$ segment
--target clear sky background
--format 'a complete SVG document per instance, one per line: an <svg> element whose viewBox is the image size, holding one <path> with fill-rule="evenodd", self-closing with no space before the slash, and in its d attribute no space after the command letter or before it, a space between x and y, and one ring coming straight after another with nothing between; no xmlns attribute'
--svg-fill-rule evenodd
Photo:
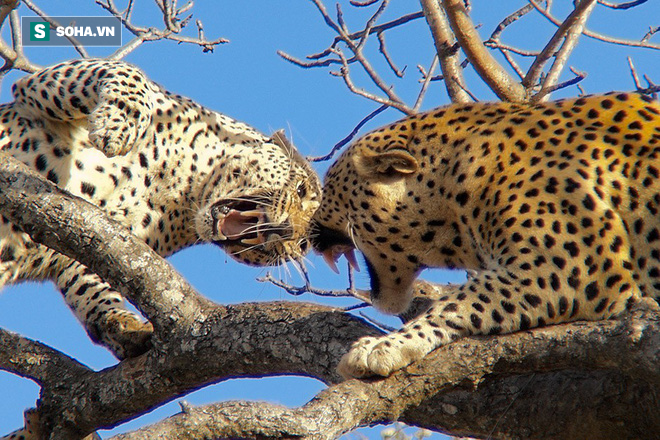
<svg viewBox="0 0 660 440"><path fill-rule="evenodd" d="M194 18L202 19L207 38L226 37L232 42L217 47L214 53L204 54L198 47L167 42L146 43L125 59L142 68L150 78L169 90L190 97L201 104L245 122L268 134L282 127L304 155L324 154L379 105L351 94L339 78L329 75L328 69L303 70L281 59L275 52L281 49L299 58L324 50L335 37L309 0L254 0L246 1L208 0L195 3ZM105 368L117 362L104 348L94 346L52 285L30 283L4 289L0 297L0 326L53 346L95 369ZM202 293L218 303L279 300L323 302L334 305L349 305L358 302L347 299L326 300L308 295L293 298L275 286L254 281L269 271L293 284L302 283L294 270L250 268L236 263L217 248L202 244L175 254L169 261ZM634 88L625 56L632 56L638 70L660 83L660 51L618 47L583 37L568 64L589 74L581 84L588 94ZM204 389L183 398L194 405L232 399L259 399L295 406L303 405L324 386L311 378L278 378L231 380ZM399 67L407 66L405 78L400 81L387 71L381 60L374 57L375 65L408 103L413 103L419 88L417 64L429 65L435 52L423 18L386 34L390 52ZM588 28L623 38L640 39L650 26L660 26L660 2L652 0L637 8L623 12L599 8L590 20ZM39 388L33 383L0 370L0 435L22 426L22 410L35 405ZM504 41L527 49L539 49L556 28L538 16L522 21L505 32ZM473 16L485 38L504 17L526 3L522 0L473 0ZM34 0L50 15L102 15L106 14L90 0ZM310 273L316 287L345 289L347 283L343 264L341 276L333 275L318 256L310 256ZM154 422L179 411L176 401L111 431L100 432L105 437ZM32 48L26 51L32 62L47 65L78 56L72 49ZM162 26L162 17L152 1L140 0L132 22L141 25ZM381 22L419 10L419 2L412 0L393 0ZM352 31L358 31L375 7L357 10L342 0L347 22ZM435 82L427 93L424 110L449 103L442 83ZM480 100L494 99L469 67L465 70L468 84ZM462 282L464 273L436 270L423 273L424 278L442 282ZM370 122L365 129L371 129L404 116L391 108ZM2 103L11 100L10 85L22 74L13 72L3 80L0 96ZM359 86L373 89L355 65L354 80ZM557 2L557 16L565 16L572 2ZM89 49L93 56L107 56L115 50L108 48ZM378 438L382 427L358 432L370 438ZM579 91L574 87L556 93L554 97L575 96ZM367 276L359 273L357 281L360 286L368 286ZM394 323L368 308L366 315ZM22 6L20 15L34 15ZM328 11L334 11L334 3L327 2ZM9 40L7 29L2 29L5 41ZM318 165L320 174L328 166ZM131 37L125 31L124 41ZM346 438L359 438L356 433Z"/></svg>

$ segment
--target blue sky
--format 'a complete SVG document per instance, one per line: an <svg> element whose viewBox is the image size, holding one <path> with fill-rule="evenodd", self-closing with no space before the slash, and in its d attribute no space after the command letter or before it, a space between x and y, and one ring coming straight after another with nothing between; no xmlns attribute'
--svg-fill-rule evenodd
<svg viewBox="0 0 660 440"><path fill-rule="evenodd" d="M301 69L282 60L275 51L283 50L299 58L325 49L334 36L309 0L255 0L241 2L217 0L196 2L192 12L203 21L207 38L224 37L232 41L216 48L214 54L205 54L197 47L164 42L146 43L125 59L144 70L150 78L174 92L187 96L208 107L243 121L266 133L283 128L304 155L323 155L378 105L349 93L342 80L329 74L327 69ZM0 326L46 343L97 369L114 364L116 360L103 349L92 344L59 295L50 284L30 283L4 289L0 297ZM178 253L169 260L201 293L220 303L278 300L326 302L335 305L355 304L349 299L324 300L309 295L293 298L274 286L255 281L266 269L251 268L235 263L216 247L201 245ZM589 93L632 89L633 85L625 57L631 55L639 71L660 82L660 57L658 51L616 47L583 37L568 64L589 74L581 85ZM285 377L229 381L206 388L184 398L191 403L198 404L231 399L262 399L294 406L302 405L323 387L313 379ZM389 49L399 67L407 66L404 80L396 80L379 59L374 63L405 100L412 104L419 88L417 64L429 66L434 50L424 20L419 21L387 34ZM639 39L660 15L660 3L650 1L642 7L628 11L597 10L588 23L590 28L625 38ZM39 389L31 382L0 371L0 435L22 425L22 410L34 405ZM555 30L545 20L538 18L509 28L505 34L505 42L536 50ZM482 0L473 2L475 21L482 24L482 36L489 35L500 20L526 2ZM40 7L52 15L105 15L92 1L48 0L40 2ZM345 268L342 276L336 276L327 269L320 258L310 255L312 281L321 288L342 288L346 287ZM32 62L47 65L78 56L72 49L31 48L26 51ZM130 430L178 412L178 405L173 402L148 415L103 435ZM156 7L149 1L140 2L133 19L136 24L162 26ZM443 84L434 83L428 93L423 108L430 108L448 103ZM387 10L385 20L419 10L419 2L398 0ZM342 1L348 25L356 31L373 9L356 10ZM437 270L423 274L425 278L441 282L461 282L464 278L463 273ZM473 92L483 101L493 98L468 67L465 74ZM366 125L370 129L402 117L398 111L388 110ZM2 102L10 101L10 85L21 74L13 73L5 77L0 94ZM272 273L296 284L301 283L295 272L274 268ZM355 82L366 88L372 88L354 66ZM359 431L370 438L379 438L380 428ZM108 56L114 49L89 49L96 56ZM572 88L556 93L556 97L576 95L578 90ZM366 274L359 274L357 280L360 285L367 286ZM388 319L368 309L367 314L378 319ZM22 6L20 15L34 15ZM333 11L333 3L327 2L328 10ZM557 9L558 17L568 12ZM316 167L322 173L326 164Z"/></svg>

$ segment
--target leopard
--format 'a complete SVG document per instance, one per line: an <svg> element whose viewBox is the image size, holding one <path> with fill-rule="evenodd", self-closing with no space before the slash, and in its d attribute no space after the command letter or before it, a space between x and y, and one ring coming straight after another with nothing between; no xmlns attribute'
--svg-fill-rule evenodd
<svg viewBox="0 0 660 440"><path fill-rule="evenodd" d="M187 98L171 93L152 81L137 67L119 60L97 59L78 59L57 64L21 78L12 86L13 101L0 107L0 157L13 157L59 187L103 210L108 217L124 226L164 258L196 243L213 243L235 260L253 266L269 266L299 260L309 249L308 230L312 214L320 204L320 180L306 160L280 131L268 137L248 125L206 108ZM153 326L129 309L119 292L83 264L34 241L16 225L0 214L0 286L26 281L53 281L93 341L108 348L119 360L137 356L149 349Z"/></svg>
<svg viewBox="0 0 660 440"><path fill-rule="evenodd" d="M471 272L463 284L443 287L429 309L398 329L382 336L362 338L355 342L339 363L339 372L349 378L388 376L425 356L434 349L472 335L488 337L579 320L594 321L618 317L625 311L648 303L653 308L660 299L660 104L653 98L637 92L614 92L536 103L480 102L450 105L415 114L366 134L347 148L328 169L324 179L321 206L312 219L312 246L333 264L344 254L351 260L354 248L362 253L370 280L370 295L373 305L385 313L400 314L410 305L414 282L425 268L465 269Z"/></svg>

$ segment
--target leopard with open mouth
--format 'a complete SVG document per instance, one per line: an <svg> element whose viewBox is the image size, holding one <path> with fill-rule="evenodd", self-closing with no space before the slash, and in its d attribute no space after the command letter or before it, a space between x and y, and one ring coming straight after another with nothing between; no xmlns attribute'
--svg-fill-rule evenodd
<svg viewBox="0 0 660 440"><path fill-rule="evenodd" d="M151 81L136 67L117 61L88 59L65 62L22 78L13 86L14 101L0 107L0 146L2 152L23 162L57 185L103 209L110 217L124 225L163 257L199 242L215 243L236 260L255 266L273 265L302 257L308 249L308 224L320 200L320 182L308 163L280 132L268 137L245 124L203 107L186 98L169 93ZM152 326L127 309L121 295L85 266L33 241L5 218L0 216L0 286L27 280L53 280L93 340L107 347L119 358L134 357L148 349Z"/></svg>

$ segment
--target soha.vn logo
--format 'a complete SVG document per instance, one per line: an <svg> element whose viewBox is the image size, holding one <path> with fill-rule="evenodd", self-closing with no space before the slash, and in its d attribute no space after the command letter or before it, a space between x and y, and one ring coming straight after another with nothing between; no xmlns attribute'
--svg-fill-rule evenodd
<svg viewBox="0 0 660 440"><path fill-rule="evenodd" d="M55 28L55 34L59 37L115 37L116 28L109 26L98 26L94 27L90 26L60 26ZM50 25L45 22L41 23L33 22L30 25L30 35L29 37L31 41L50 41Z"/></svg>
<svg viewBox="0 0 660 440"><path fill-rule="evenodd" d="M53 22L47 22L38 17L22 17L23 44L27 46L71 46L74 42L87 46L121 46L121 20L116 17L51 17Z"/></svg>

